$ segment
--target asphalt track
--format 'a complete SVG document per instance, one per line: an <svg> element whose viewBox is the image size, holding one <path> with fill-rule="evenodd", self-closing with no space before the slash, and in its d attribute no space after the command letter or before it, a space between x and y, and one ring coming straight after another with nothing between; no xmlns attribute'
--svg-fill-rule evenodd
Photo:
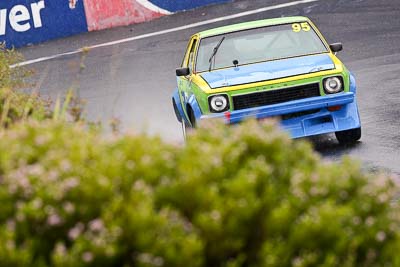
<svg viewBox="0 0 400 267"><path fill-rule="evenodd" d="M79 53L60 57L30 65L36 72L34 79L38 91L43 95L54 98L65 93L69 88L74 88L82 98L87 100L86 114L89 119L106 122L112 118L120 119L124 129L145 130L151 134L156 134L171 142L182 142L180 126L175 119L171 103L171 94L176 85L174 70L180 64L189 36L198 31L214 27L252 20L295 15L309 16L318 26L330 43L342 41L345 50L338 55L349 69L355 74L358 85L358 100L363 129L362 141L353 146L340 146L332 134L310 139L325 159L338 160L341 156L346 155L359 159L367 169L381 169L394 173L400 174L400 6L400 0L321 0L316 2L271 10L259 13L146 38L93 49L85 56ZM206 7L161 18L147 23L80 35L26 48L20 50L28 60L76 50L83 47L173 28L237 13L289 2L289 0L238 0L232 3Z"/></svg>

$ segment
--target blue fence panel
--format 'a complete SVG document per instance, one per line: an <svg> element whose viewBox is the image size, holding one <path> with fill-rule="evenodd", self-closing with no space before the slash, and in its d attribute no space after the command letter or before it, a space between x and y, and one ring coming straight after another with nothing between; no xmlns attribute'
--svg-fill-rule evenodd
<svg viewBox="0 0 400 267"><path fill-rule="evenodd" d="M159 7L169 11L174 12L185 10L193 9L199 7L211 4L218 3L230 2L232 0L150 0L150 2Z"/></svg>
<svg viewBox="0 0 400 267"><path fill-rule="evenodd" d="M37 43L52 39L71 35L87 31L87 25L84 8L83 0L15 0L11 1L0 1L0 42L5 42L7 47L19 47L24 45Z"/></svg>

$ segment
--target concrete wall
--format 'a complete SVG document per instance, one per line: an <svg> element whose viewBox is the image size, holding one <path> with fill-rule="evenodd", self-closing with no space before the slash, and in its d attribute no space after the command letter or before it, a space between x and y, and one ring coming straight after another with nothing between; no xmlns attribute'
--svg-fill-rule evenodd
<svg viewBox="0 0 400 267"><path fill-rule="evenodd" d="M30 44L34 44L53 39L72 35L84 32L98 30L148 21L162 16L172 14L176 12L195 8L206 5L231 1L229 0L15 0L11 1L0 1L0 42L5 42L7 47L19 47Z"/></svg>

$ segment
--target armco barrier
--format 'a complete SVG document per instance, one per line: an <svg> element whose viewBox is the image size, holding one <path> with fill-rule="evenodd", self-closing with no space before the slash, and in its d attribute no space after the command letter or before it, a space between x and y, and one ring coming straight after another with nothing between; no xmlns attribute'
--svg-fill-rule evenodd
<svg viewBox="0 0 400 267"><path fill-rule="evenodd" d="M227 2L232 0L14 0L12 1L0 1L0 42L5 42L7 47L20 47L29 44L39 43L48 40L76 34L84 32L143 22L179 11L192 9L209 4Z"/></svg>

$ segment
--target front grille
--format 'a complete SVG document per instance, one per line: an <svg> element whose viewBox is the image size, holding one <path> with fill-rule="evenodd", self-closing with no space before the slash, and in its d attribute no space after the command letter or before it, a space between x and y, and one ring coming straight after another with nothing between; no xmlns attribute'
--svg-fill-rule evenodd
<svg viewBox="0 0 400 267"><path fill-rule="evenodd" d="M320 96L320 92L319 83L314 83L316 84L311 84L294 87L275 90L253 93L242 95L233 96L232 98L233 100L234 110L239 110L248 108L252 108L261 106L270 105L296 100L318 96Z"/></svg>

